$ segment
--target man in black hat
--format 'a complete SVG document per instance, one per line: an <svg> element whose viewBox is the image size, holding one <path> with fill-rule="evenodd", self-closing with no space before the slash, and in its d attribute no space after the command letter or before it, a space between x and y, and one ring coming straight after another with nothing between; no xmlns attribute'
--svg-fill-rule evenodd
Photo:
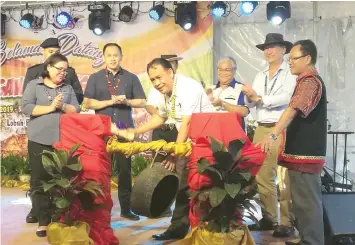
<svg viewBox="0 0 355 245"><path fill-rule="evenodd" d="M72 86L76 95L79 104L81 104L83 100L83 93L81 85L74 69L70 67L68 67L66 78L65 77L64 83L68 84ZM51 55L60 51L60 47L59 40L56 38L48 38L39 46L43 48L43 56L45 60ZM35 79L39 77L44 70L44 65L42 62L41 64L37 64L28 68L25 78L23 86L23 90L24 92L27 85L30 81Z"/></svg>
<svg viewBox="0 0 355 245"><path fill-rule="evenodd" d="M265 42L255 46L264 52L264 56L269 65L266 69L258 73L255 78L252 87L244 86L242 88L247 97L246 102L249 108L256 107L256 120L259 122L254 135L253 143L259 143L271 133L287 106L293 93L296 83L296 76L292 75L288 65L283 59L284 55L290 52L293 43L284 40L282 35L277 33L269 33L266 37ZM293 216L291 212L291 197L290 193L288 172L286 168L278 166L278 152L282 141L280 136L271 147L273 147L266 156L265 160L256 177L260 198L262 205L262 212L263 218L259 221L259 225L254 225L250 226L250 230L274 230L273 236L278 237L288 237L294 235L293 220ZM278 199L277 192L276 179L277 177L280 196L280 224L278 218Z"/></svg>
<svg viewBox="0 0 355 245"><path fill-rule="evenodd" d="M82 88L79 81L74 69L68 66L67 73L64 83L68 84L72 86L76 95L79 105L83 100L83 93ZM57 38L48 38L40 45L43 49L43 56L45 60L50 56L55 53L59 52L60 48L59 42ZM23 86L23 92L24 92L28 83L33 80L38 78L45 69L45 67L43 63L37 64L28 68L25 78ZM36 217L31 209L30 213L26 217L26 223L37 223L38 221L37 217Z"/></svg>

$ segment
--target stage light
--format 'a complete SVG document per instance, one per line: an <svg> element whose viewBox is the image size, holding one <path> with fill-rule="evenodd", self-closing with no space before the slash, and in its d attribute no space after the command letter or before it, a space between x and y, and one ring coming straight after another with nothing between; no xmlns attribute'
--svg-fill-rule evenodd
<svg viewBox="0 0 355 245"><path fill-rule="evenodd" d="M163 5L155 5L157 6L153 6L150 10L149 14L150 18L156 21L160 20L163 15L165 11L165 9Z"/></svg>
<svg viewBox="0 0 355 245"><path fill-rule="evenodd" d="M258 5L258 2L256 1L241 1L240 4L240 12L244 15L249 15L255 10Z"/></svg>
<svg viewBox="0 0 355 245"><path fill-rule="evenodd" d="M288 1L272 1L267 4L267 19L273 23L274 25L278 25L282 24L285 20L291 17L291 9L290 2Z"/></svg>
<svg viewBox="0 0 355 245"><path fill-rule="evenodd" d="M226 12L226 10L227 6L226 6L225 2L221 1L217 1L213 3L212 8L212 16L216 19L218 19L224 16L225 16Z"/></svg>
<svg viewBox="0 0 355 245"><path fill-rule="evenodd" d="M127 5L123 7L120 12L118 17L119 19L120 20L124 22L128 22L132 19L133 11L132 7Z"/></svg>
<svg viewBox="0 0 355 245"><path fill-rule="evenodd" d="M56 22L58 23L61 28L66 28L70 23L72 19L72 18L69 13L63 11L58 14L57 14L56 18Z"/></svg>
<svg viewBox="0 0 355 245"><path fill-rule="evenodd" d="M89 29L92 30L95 35L102 35L105 31L110 29L111 20L110 17L111 13L111 9L107 4L101 3L103 4L88 5L90 6L88 8L91 12L89 16Z"/></svg>
<svg viewBox="0 0 355 245"><path fill-rule="evenodd" d="M33 14L29 13L26 14L21 17L21 18L19 23L21 27L28 29L32 28L33 23L35 20L35 16Z"/></svg>
<svg viewBox="0 0 355 245"><path fill-rule="evenodd" d="M5 14L1 13L1 36L4 36L5 34L5 25L7 17Z"/></svg>
<svg viewBox="0 0 355 245"><path fill-rule="evenodd" d="M175 23L180 25L185 31L190 31L195 25L197 21L196 4L196 2L192 2L188 3L178 3L176 8L175 9Z"/></svg>

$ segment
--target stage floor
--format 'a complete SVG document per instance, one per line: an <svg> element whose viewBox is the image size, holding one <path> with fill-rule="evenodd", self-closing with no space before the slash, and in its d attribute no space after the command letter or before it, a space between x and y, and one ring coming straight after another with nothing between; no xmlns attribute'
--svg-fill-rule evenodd
<svg viewBox="0 0 355 245"><path fill-rule="evenodd" d="M21 244L32 245L48 245L46 238L38 238L35 234L37 224L29 224L25 223L25 218L30 209L30 199L25 197L25 191L15 188L1 188L1 245L17 245ZM116 190L112 194L114 204L111 227L113 227L115 234L120 239L120 245L157 245L170 244L173 242L160 242L152 240L151 237L154 234L163 232L168 227L170 222L170 218L152 219L148 219L142 216L140 221L131 221L120 218L120 207L119 205ZM272 231L268 232L252 232L254 238L257 245L284 245L287 239L277 239L272 237Z"/></svg>

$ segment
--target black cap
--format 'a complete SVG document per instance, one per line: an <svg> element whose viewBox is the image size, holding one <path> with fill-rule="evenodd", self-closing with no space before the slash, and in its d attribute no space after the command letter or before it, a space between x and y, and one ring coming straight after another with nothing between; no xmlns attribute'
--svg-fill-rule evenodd
<svg viewBox="0 0 355 245"><path fill-rule="evenodd" d="M59 41L57 38L49 38L45 40L40 46L40 47L45 48L60 48Z"/></svg>

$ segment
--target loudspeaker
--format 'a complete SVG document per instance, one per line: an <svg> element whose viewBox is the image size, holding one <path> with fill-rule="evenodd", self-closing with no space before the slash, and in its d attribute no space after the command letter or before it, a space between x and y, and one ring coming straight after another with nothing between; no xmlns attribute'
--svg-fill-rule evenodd
<svg viewBox="0 0 355 245"><path fill-rule="evenodd" d="M326 245L346 245L355 244L355 192L334 192L332 193L323 193L323 205L324 223L325 239Z"/></svg>

